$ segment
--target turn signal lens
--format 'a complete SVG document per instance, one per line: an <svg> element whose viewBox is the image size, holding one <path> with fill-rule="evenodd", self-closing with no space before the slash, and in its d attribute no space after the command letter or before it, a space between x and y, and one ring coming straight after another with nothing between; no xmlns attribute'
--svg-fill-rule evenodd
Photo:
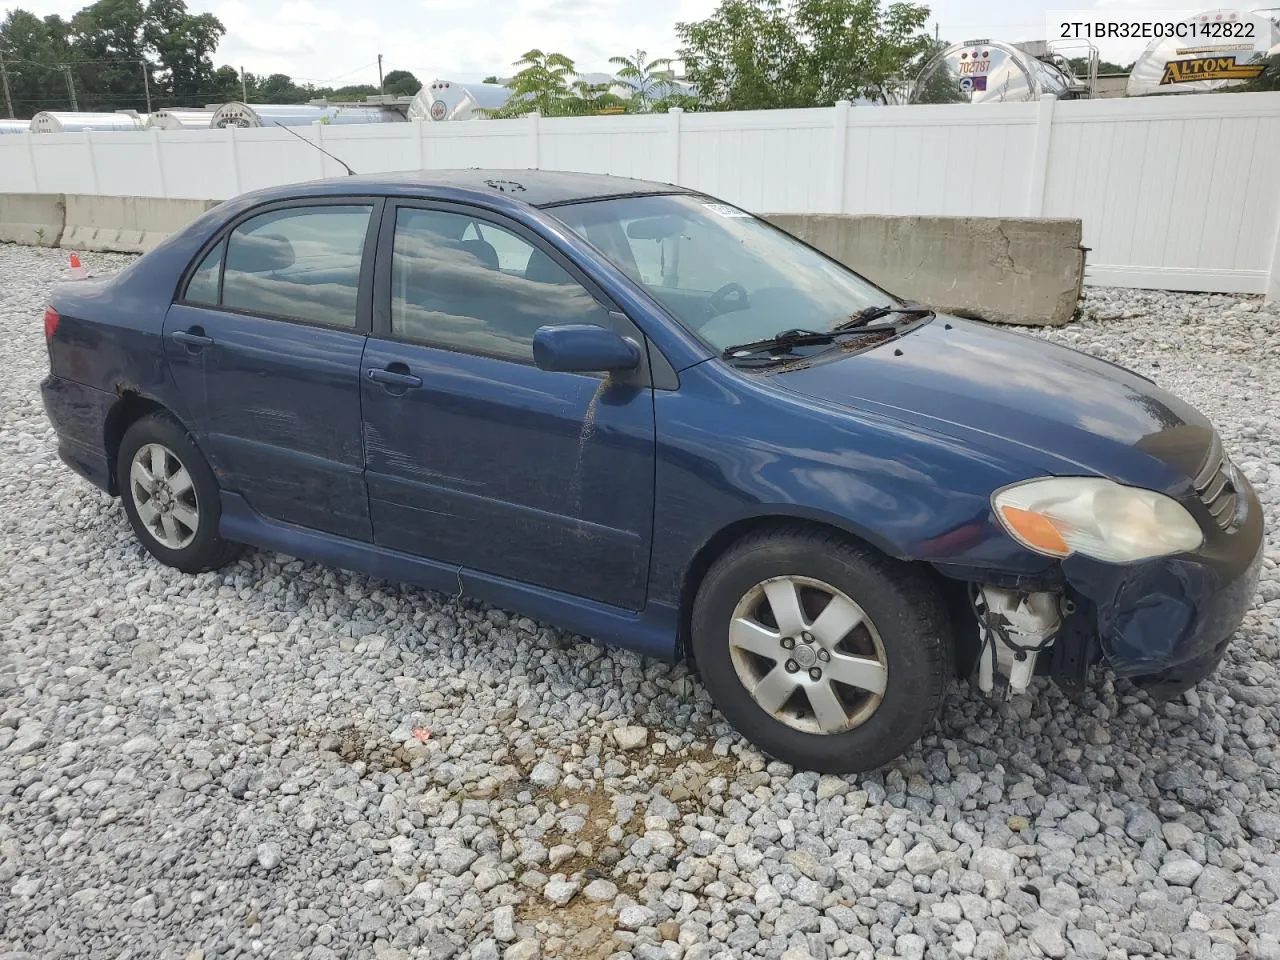
<svg viewBox="0 0 1280 960"><path fill-rule="evenodd" d="M1015 536L1026 545L1039 552L1054 556L1062 557L1071 554L1071 549L1051 519L1035 512L1008 505L999 508L1006 525Z"/></svg>
<svg viewBox="0 0 1280 960"><path fill-rule="evenodd" d="M51 340L56 332L59 321L59 315L52 306L46 306L44 313L44 329L46 341Z"/></svg>
<svg viewBox="0 0 1280 960"><path fill-rule="evenodd" d="M1078 553L1109 563L1126 563L1192 551L1203 545L1203 534L1196 520L1180 503L1161 493L1123 485L1104 478L1065 477L1035 479L1003 488L992 495L992 505L999 521L1013 538L1032 551L1052 557L1063 557Z"/></svg>

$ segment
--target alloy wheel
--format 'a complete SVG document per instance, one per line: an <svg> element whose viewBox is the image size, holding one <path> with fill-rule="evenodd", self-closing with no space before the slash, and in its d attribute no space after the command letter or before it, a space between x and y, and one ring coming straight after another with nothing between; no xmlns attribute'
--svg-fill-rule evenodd
<svg viewBox="0 0 1280 960"><path fill-rule="evenodd" d="M837 588L818 579L789 576L768 579L749 589L736 606L729 628L730 653L738 678L759 706L780 722L807 734L840 734L863 724L880 706L887 683L888 665L880 635L862 607Z"/></svg>
<svg viewBox="0 0 1280 960"><path fill-rule="evenodd" d="M161 545L171 550L181 550L194 540L199 529L199 506L193 480L187 468L169 448L159 443L148 443L137 449L131 464L129 482L135 509L146 530Z"/></svg>

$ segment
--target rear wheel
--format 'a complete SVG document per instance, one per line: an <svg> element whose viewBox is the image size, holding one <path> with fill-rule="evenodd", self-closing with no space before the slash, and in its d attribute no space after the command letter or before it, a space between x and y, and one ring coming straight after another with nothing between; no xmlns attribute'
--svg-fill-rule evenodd
<svg viewBox="0 0 1280 960"><path fill-rule="evenodd" d="M140 543L160 561L190 574L220 567L233 558L239 547L217 536L220 508L218 487L211 469L182 426L166 413L152 413L130 425L121 441L116 464L118 484L126 513Z"/></svg>
<svg viewBox="0 0 1280 960"><path fill-rule="evenodd" d="M919 738L935 721L945 689L951 644L950 626L940 594L919 571L828 532L799 527L749 536L728 550L710 569L695 599L692 621L692 647L704 681L721 711L740 732L768 753L796 767L843 774L872 769L892 760Z"/></svg>

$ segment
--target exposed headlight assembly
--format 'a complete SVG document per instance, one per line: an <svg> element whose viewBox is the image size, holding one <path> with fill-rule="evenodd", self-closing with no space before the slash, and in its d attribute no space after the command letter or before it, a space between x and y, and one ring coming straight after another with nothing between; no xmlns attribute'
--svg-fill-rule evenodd
<svg viewBox="0 0 1280 960"><path fill-rule="evenodd" d="M1036 553L1061 558L1077 553L1107 562L1126 563L1195 550L1204 542L1201 529L1189 512L1175 500L1154 491L1125 486L1104 478L1039 478L1005 487L992 495L993 510L1008 533L1018 542Z"/></svg>

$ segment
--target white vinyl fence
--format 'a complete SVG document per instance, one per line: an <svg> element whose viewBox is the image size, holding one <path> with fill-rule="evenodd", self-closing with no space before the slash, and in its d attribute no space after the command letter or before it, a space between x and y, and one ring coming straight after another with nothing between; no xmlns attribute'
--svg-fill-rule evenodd
<svg viewBox="0 0 1280 960"><path fill-rule="evenodd" d="M468 167L555 169L606 173L673 182L705 191L757 212L1066 217L1082 219L1091 283L1280 295L1280 92L1020 104L860 107L697 114L675 111L662 115L366 125L293 128L363 173ZM281 128L78 133L0 137L0 192L92 194L221 199L258 187L343 174L341 167Z"/></svg>

